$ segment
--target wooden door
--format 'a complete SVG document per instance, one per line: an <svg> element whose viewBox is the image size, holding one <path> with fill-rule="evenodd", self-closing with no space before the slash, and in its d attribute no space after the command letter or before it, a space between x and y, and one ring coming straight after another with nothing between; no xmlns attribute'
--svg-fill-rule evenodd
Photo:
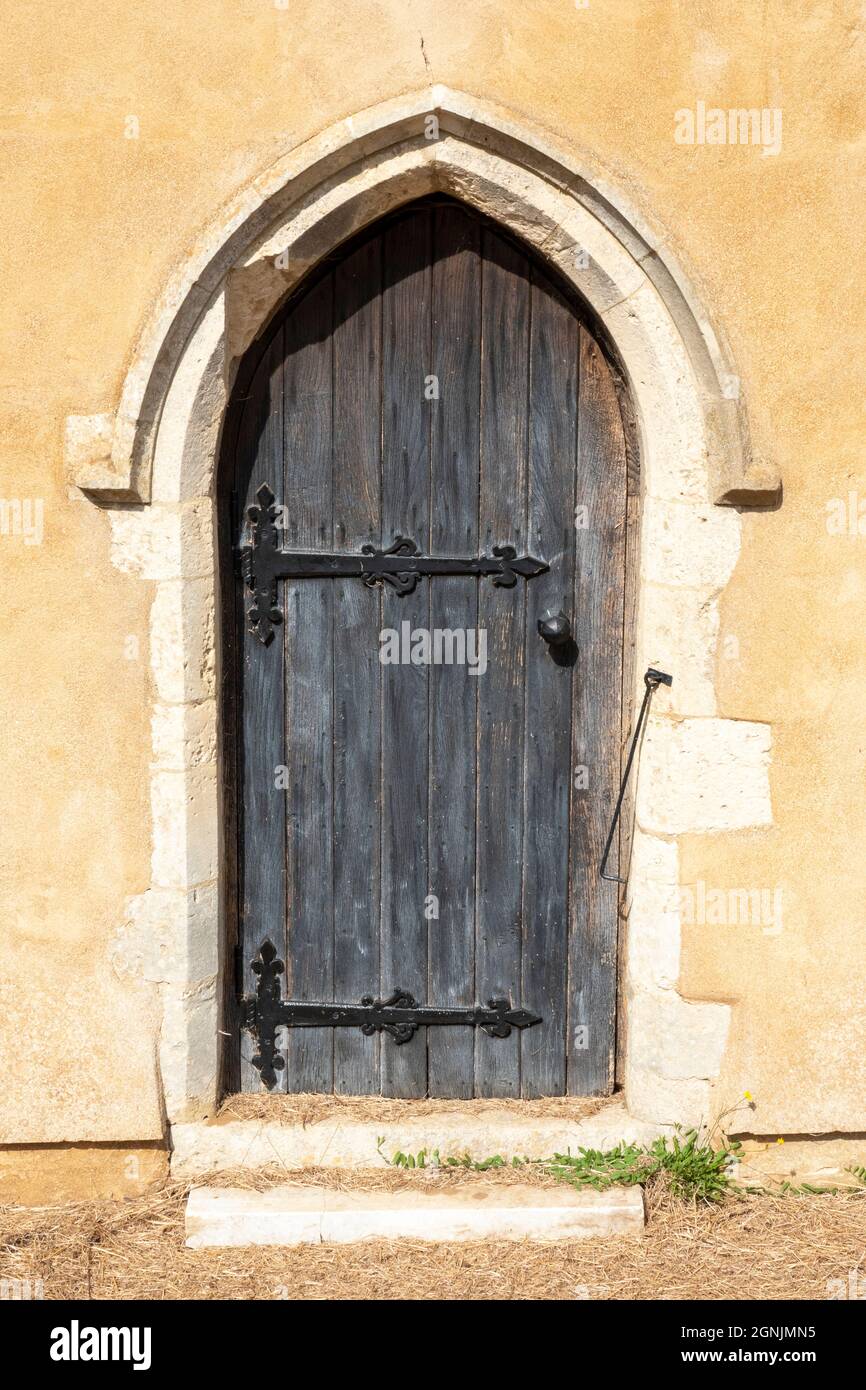
<svg viewBox="0 0 866 1390"><path fill-rule="evenodd" d="M224 638L230 867L243 991L257 988L252 963L266 938L284 963L282 998L347 1006L406 990L422 1005L459 1010L504 998L542 1021L500 1037L470 1023L418 1027L409 1042L354 1026L289 1027L279 1037L277 1086L296 1092L458 1097L605 1094L613 1085L618 911L615 886L598 879L598 863L620 771L628 485L627 451L615 375L583 309L535 258L493 224L457 202L437 198L410 205L353 240L309 278L250 353L241 371L229 428L227 545L245 558L229 570ZM360 556L388 552L393 568L405 554L467 562L467 572L362 575ZM241 1034L240 1085L259 1090L261 1063L253 1036ZM293 571L262 585L266 539L293 558ZM563 614L574 640L550 644L539 632L539 621ZM527 573L500 568L509 545Z"/></svg>

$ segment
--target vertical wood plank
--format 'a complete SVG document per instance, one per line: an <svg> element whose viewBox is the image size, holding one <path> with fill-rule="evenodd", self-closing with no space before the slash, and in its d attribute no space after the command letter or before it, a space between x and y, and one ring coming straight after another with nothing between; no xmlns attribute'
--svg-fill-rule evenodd
<svg viewBox="0 0 866 1390"><path fill-rule="evenodd" d="M478 551L478 511L480 332L479 224L476 218L458 207L442 207L435 210L433 232L432 310L433 318L431 371L438 380L438 399L431 399L431 553L470 556ZM489 675L471 674L467 663L435 665L430 668L430 765L429 820L430 892L436 899L439 914L429 919L429 997L438 1005L471 1005L474 1001L475 931L476 705L479 689ZM469 1028L433 1028L428 1035L429 1095L467 1098L473 1094L474 1037ZM430 629L464 634L478 626L478 582L458 577L438 579L430 584Z"/></svg>
<svg viewBox="0 0 866 1390"><path fill-rule="evenodd" d="M334 998L333 809L333 670L334 582L305 579L284 582L286 690L287 839L287 995L302 1001ZM288 509L288 532L284 542L292 548L332 550L332 337L333 275L329 273L302 298L285 324L284 408L284 483L281 495ZM333 1087L333 1029L289 1029L286 1072L289 1091L330 1092Z"/></svg>
<svg viewBox="0 0 866 1390"><path fill-rule="evenodd" d="M334 735L335 999L352 1003L379 990L381 751L379 639L380 595L356 580L334 580ZM380 534L381 441L380 428L381 358L381 236L369 240L335 268L334 395L334 542L337 550L359 551L364 542L378 542ZM334 1030L334 1090L347 1094L371 1094L379 1092L379 1036L365 1037L358 1029Z"/></svg>
<svg viewBox="0 0 866 1390"><path fill-rule="evenodd" d="M586 789L575 786L573 804L569 961L568 1090L573 1095L600 1095L611 1091L614 1078L618 885L599 879L598 868L611 812L616 799L620 766L621 712L627 486L625 441L617 396L609 368L595 341L582 329L580 349L580 379L576 498L587 525L576 528L575 596L576 634L580 652L576 675L573 741L573 767L586 769Z"/></svg>
<svg viewBox="0 0 866 1390"><path fill-rule="evenodd" d="M357 551L363 543L408 535L428 554L475 554L507 540L549 561L550 573L509 589L459 578L422 579L411 596L373 592L355 580L299 580L281 585L285 623L268 649L248 634L238 587L237 787L239 916L247 992L256 986L248 964L267 935L287 961L286 995L347 1001L400 986L432 1004L464 1004L504 995L543 1015L541 1026L501 1041L459 1028L422 1031L403 1048L350 1030L287 1030L288 1089L411 1096L602 1094L613 1085L617 943L616 886L601 883L596 870L620 769L626 543L636 504L616 383L603 352L549 279L507 238L457 203L412 207L351 249L289 309L252 380L239 423L235 483L239 513L266 481L289 509L288 548ZM379 630L485 628L489 667L476 678L463 666L379 665ZM561 608L571 617L580 654L574 667L557 664L535 630L542 611ZM259 1090L250 1037L242 1036L241 1086ZM425 399L425 377L438 376L439 399ZM574 504L587 508L588 525L574 530ZM439 918L424 915L428 892L438 897ZM275 785L282 764L289 790Z"/></svg>
<svg viewBox="0 0 866 1390"><path fill-rule="evenodd" d="M521 953L523 824L524 614L535 581L509 589L480 584L478 626L487 629L488 672L479 682L477 740L477 995L480 1003L497 996L521 1002ZM480 545L487 554L496 543L511 542L522 552L526 541L529 326L530 295L526 260L517 250L485 226L482 303L481 398ZM520 1042L516 1031L508 1039L493 1039L478 1031L475 1041L476 1094L480 1096L517 1096L520 1092Z"/></svg>
<svg viewBox="0 0 866 1390"><path fill-rule="evenodd" d="M619 777L623 774L636 711L634 704L634 690L637 658L636 645L639 586L639 540L640 500L639 432L632 405L622 382L617 377L616 390L625 442L627 479L625 557L625 582L623 635L622 690L619 755ZM625 980L627 933L624 929L624 912L625 889L620 885L618 895L616 989L616 1047L615 1084L624 1084L627 1026L624 992L618 983ZM635 796L633 779L623 800L619 841L621 872L624 877L630 865L634 830Z"/></svg>
<svg viewBox="0 0 866 1390"><path fill-rule="evenodd" d="M240 792L238 809L241 879L239 897L244 991L252 995L258 982L250 966L263 940L270 937L282 958L286 958L286 888L285 795L276 785L276 767L283 760L285 742L282 631L264 648L249 629L246 619L247 596L240 585L239 622L242 668L238 770ZM282 480L283 420L282 378L283 333L277 332L252 381L239 432L239 454L243 469L237 480L240 515L245 516L247 507L255 504L255 493L266 482L278 494ZM243 1090L261 1091L260 1073L249 1062L257 1047L249 1033L241 1033L240 1083ZM277 1084L285 1087L285 1072Z"/></svg>
<svg viewBox="0 0 866 1390"><path fill-rule="evenodd" d="M533 553L547 560L551 569L528 586L526 631L526 704L523 941L523 1003L544 1020L521 1037L522 1093L529 1097L564 1093L566 1080L565 1053L567 974L572 667L558 664L537 632L537 620L545 610L563 611L574 620L573 599L575 457L579 334L574 312L540 270L533 268L530 341L529 543Z"/></svg>
<svg viewBox="0 0 866 1390"><path fill-rule="evenodd" d="M239 804L242 793L239 780L239 697L244 616L243 583L239 582L237 548L243 541L234 470L227 476L220 467L217 479L216 537L218 562L218 610L221 620L220 660L217 667L218 697L220 860L223 867L222 917L225 929L220 943L221 975L217 1086L220 1096L240 1091L240 1051L243 944L241 929ZM226 429L232 428L239 413L227 421Z"/></svg>
<svg viewBox="0 0 866 1390"><path fill-rule="evenodd" d="M424 208L388 226L383 238L383 472L382 543L387 546L401 533L426 550L430 543L429 504L430 477L428 408L424 398L424 379L429 373L430 335L430 210ZM404 664L383 666L381 989L405 988L420 1002L426 1002L428 961L425 901L428 891L427 819L428 811L428 667ZM424 1031L407 1044L395 1047L386 1039L381 1052L382 1093L399 1097L424 1096L427 1086L427 1058ZM383 586L382 625L393 629L429 627L430 582L425 580L409 595L398 596L388 585Z"/></svg>

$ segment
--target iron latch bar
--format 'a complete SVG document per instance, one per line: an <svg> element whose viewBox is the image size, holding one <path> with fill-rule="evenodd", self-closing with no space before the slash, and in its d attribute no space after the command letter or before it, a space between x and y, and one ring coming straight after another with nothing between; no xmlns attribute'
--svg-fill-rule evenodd
<svg viewBox="0 0 866 1390"><path fill-rule="evenodd" d="M636 751L639 745L642 730L647 718L653 694L660 684L672 686L672 676L649 666L644 676L645 690L640 711L622 778L620 788L599 869L600 877L604 880L623 884L627 881L619 876L606 873L607 862L620 816L625 793Z"/></svg>
<svg viewBox="0 0 866 1390"><path fill-rule="evenodd" d="M281 548L277 521L282 509L275 504L275 496L267 483L256 492L257 503L246 510L252 533L251 542L240 549L242 575L254 598L248 613L249 627L264 645L272 639L275 625L283 620L278 604L277 581L287 578L361 578L368 587L387 584L402 596L413 591L422 576L491 576L495 586L513 587L519 575L527 581L548 570L549 565L529 555L518 556L516 547L510 544L494 545L492 555L463 558L422 556L413 540L398 535L388 548L378 548L370 543L363 545L360 553L290 552Z"/></svg>
<svg viewBox="0 0 866 1390"><path fill-rule="evenodd" d="M410 993L397 988L385 1001L367 995L357 1004L282 1001L280 976L285 972L272 941L265 939L251 968L258 977L255 995L241 1000L241 1024L257 1038L258 1050L251 1060L268 1089L272 1089L285 1063L277 1048L276 1029L283 1027L357 1027L367 1036L385 1032L399 1045L411 1041L419 1027L440 1026L478 1026L491 1038L509 1037L512 1028L524 1029L541 1022L541 1018L522 1008L513 1008L508 1000L494 998L485 1006L442 1008L419 1005Z"/></svg>

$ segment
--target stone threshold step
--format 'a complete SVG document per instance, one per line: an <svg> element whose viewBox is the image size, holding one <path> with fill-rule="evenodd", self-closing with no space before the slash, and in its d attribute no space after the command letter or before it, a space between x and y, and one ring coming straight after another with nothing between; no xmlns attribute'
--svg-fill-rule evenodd
<svg viewBox="0 0 866 1390"><path fill-rule="evenodd" d="M621 1101L614 1100L595 1113L576 1121L558 1116L521 1115L512 1109L486 1109L480 1113L455 1102L453 1109L429 1114L412 1114L409 1107L402 1117L365 1121L336 1116L306 1124L259 1119L222 1120L173 1125L171 1172L177 1178L194 1177L236 1167L255 1169L276 1164L289 1171L320 1167L355 1168L382 1167L383 1159L390 1160L397 1151L410 1154L438 1149L442 1157L469 1154L478 1161L492 1156L540 1158L581 1148L614 1148L620 1141L649 1143L665 1130L630 1116Z"/></svg>
<svg viewBox="0 0 866 1390"><path fill-rule="evenodd" d="M641 1188L614 1188L604 1191L548 1188L523 1184L498 1184L479 1181L446 1191L342 1191L318 1185L279 1186L263 1191L232 1188L199 1187L190 1191L186 1209L186 1246L193 1247L292 1246L323 1243L344 1244L376 1239L408 1239L438 1242L483 1240L560 1242L582 1238L643 1233L644 1209Z"/></svg>

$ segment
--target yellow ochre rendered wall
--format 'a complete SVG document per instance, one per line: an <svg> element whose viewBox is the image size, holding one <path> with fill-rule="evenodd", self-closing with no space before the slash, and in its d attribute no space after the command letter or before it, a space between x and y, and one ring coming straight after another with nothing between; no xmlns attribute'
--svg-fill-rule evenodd
<svg viewBox="0 0 866 1390"><path fill-rule="evenodd" d="M0 246L0 570L4 600L0 636L0 1078L0 1144L148 1143L164 1137L157 1041L160 1015L156 987L112 965L111 945L129 901L150 883L148 585L111 564L109 516L67 481L62 450L66 417L113 412L136 341L158 296L213 214L287 151L362 109L439 82L502 108L603 170L669 245L727 343L747 406L753 447L780 472L784 498L776 510L743 511L741 555L722 601L715 670L720 716L772 726L772 826L680 841L681 880L711 905L721 890L762 890L783 905L779 923L699 920L683 926L682 996L734 1005L717 1093L726 1104L749 1090L757 1106L737 1127L763 1134L866 1132L866 510L863 224L866 106L866 11L861 4L783 0L589 0L395 0L391 3L251 0L186 0L183 6L88 0L57 7L6 0L0 66ZM781 112L758 144L698 141L699 107Z"/></svg>

